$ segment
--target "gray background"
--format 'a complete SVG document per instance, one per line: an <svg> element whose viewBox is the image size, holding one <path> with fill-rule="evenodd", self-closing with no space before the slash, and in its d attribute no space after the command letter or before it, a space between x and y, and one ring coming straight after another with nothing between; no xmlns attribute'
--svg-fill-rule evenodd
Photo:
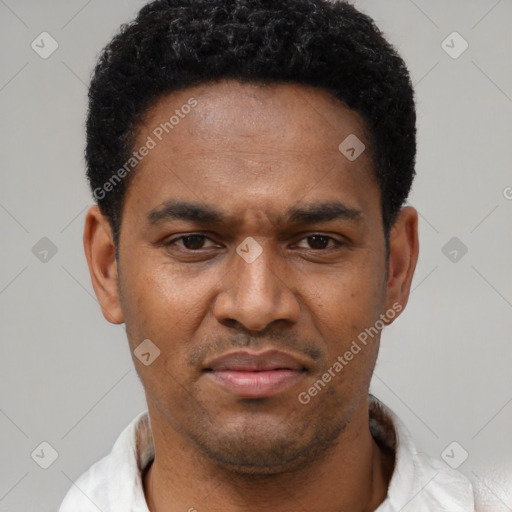
<svg viewBox="0 0 512 512"><path fill-rule="evenodd" d="M512 1L360 0L355 5L372 16L405 58L416 86L419 142L416 179L409 203L420 211L420 256L409 304L403 315L385 331L371 390L404 420L421 450L460 464L466 450L469 457L458 467L476 486L481 510L512 511L512 280L512 143ZM1 348L0 361L0 512L55 511L69 487L90 465L108 453L120 432L145 406L143 391L133 367L123 326L113 326L104 320L93 292L82 247L82 233L86 209L93 203L85 182L83 157L86 86L97 54L123 22L130 20L143 2L132 0L78 0L58 1L0 0L0 38L3 50L0 74L1 164L0 209L2 260L0 267ZM31 455L46 440L59 454L49 469L42 469ZM45 30L60 46L45 60L30 45ZM441 45L454 30L470 45L458 58L451 57ZM461 39L448 38L451 53L462 50ZM56 254L41 252L47 245L46 236L57 249Z"/></svg>

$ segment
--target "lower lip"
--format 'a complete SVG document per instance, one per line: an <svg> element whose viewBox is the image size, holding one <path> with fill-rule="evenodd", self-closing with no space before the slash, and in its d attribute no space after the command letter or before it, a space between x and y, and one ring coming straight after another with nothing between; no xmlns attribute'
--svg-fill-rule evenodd
<svg viewBox="0 0 512 512"><path fill-rule="evenodd" d="M295 384L304 376L304 372L286 369L281 370L263 371L236 371L232 370L212 371L206 373L228 390L234 394L244 398L258 398L269 397L281 392Z"/></svg>

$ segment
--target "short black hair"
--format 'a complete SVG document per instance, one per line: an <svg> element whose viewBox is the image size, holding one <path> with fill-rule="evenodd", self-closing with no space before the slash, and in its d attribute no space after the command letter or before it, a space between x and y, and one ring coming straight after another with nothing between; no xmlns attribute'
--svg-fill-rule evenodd
<svg viewBox="0 0 512 512"><path fill-rule="evenodd" d="M155 0L142 7L132 22L121 25L119 31L101 53L93 73L89 91L89 105L86 124L87 138L85 153L88 180L95 199L112 228L117 257L124 196L134 172L116 174L131 158L138 127L148 110L163 96L182 89L226 79L265 84L292 83L320 88L327 91L361 116L365 124L376 179L380 189L384 232L388 252L389 232L410 190L415 173L416 137L416 118L413 89L405 63L369 17L345 1L327 0Z"/></svg>

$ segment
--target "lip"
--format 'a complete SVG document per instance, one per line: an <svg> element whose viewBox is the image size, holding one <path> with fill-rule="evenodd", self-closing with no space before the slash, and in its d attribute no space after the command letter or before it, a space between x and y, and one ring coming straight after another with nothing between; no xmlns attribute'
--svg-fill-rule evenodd
<svg viewBox="0 0 512 512"><path fill-rule="evenodd" d="M238 351L229 353L217 358L206 364L204 369L205 375L230 392L242 398L261 398L273 396L292 386L304 377L308 367L306 362L299 357L277 350L268 350L257 353L249 351Z"/></svg>

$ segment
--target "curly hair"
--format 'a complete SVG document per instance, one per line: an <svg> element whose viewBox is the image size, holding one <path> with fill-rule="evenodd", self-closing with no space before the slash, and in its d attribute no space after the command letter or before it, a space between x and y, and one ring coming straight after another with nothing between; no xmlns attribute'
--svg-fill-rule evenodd
<svg viewBox="0 0 512 512"><path fill-rule="evenodd" d="M89 184L100 209L112 228L117 253L124 196L133 172L106 193L96 193L130 157L138 127L147 111L163 96L178 90L226 79L257 83L294 83L324 89L362 117L369 139L374 173L380 190L384 233L388 248L389 232L410 190L415 173L416 137L416 118L413 89L405 63L369 17L345 1L326 0L156 0L142 7L134 20L121 26L119 31L101 53L91 78L86 126L87 137L85 155Z"/></svg>

